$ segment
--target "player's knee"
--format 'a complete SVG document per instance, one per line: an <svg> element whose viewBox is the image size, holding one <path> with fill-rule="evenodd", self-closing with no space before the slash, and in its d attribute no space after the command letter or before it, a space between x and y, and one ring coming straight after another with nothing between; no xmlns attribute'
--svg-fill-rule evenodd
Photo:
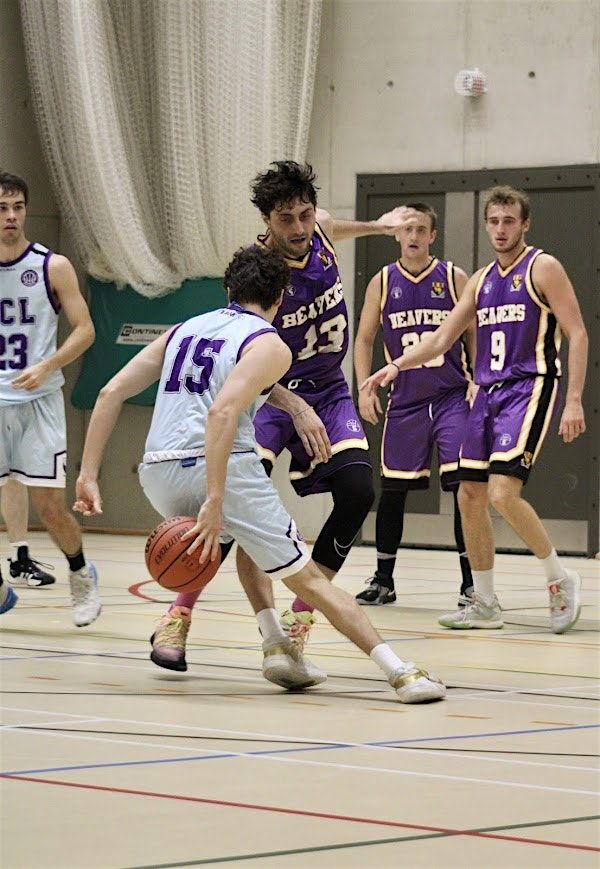
<svg viewBox="0 0 600 869"><path fill-rule="evenodd" d="M60 500L52 498L38 500L35 506L41 521L46 528L54 528L62 522L67 514L65 504Z"/></svg>
<svg viewBox="0 0 600 869"><path fill-rule="evenodd" d="M458 492L458 504L461 515L465 514L474 509L480 508L485 506L487 502L487 493L485 484L468 481L461 481Z"/></svg>
<svg viewBox="0 0 600 869"><path fill-rule="evenodd" d="M337 479L332 482L332 491L336 509L350 515L360 518L360 526L372 506L375 498L372 469L365 464L342 469L345 473L336 475Z"/></svg>
<svg viewBox="0 0 600 869"><path fill-rule="evenodd" d="M515 487L510 478L497 476L490 481L489 488L489 500L494 509L501 513L505 512L515 500L520 497L520 487Z"/></svg>
<svg viewBox="0 0 600 869"><path fill-rule="evenodd" d="M319 569L315 561L311 559L307 563L301 570L291 576L284 579L283 582L292 592L302 599L308 601L315 593L319 593L330 583Z"/></svg>

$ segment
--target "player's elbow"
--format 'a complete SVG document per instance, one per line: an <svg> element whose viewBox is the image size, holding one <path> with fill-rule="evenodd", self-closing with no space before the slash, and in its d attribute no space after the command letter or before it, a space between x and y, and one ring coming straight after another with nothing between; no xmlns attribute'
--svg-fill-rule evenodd
<svg viewBox="0 0 600 869"><path fill-rule="evenodd" d="M96 334L95 328L92 322L90 321L86 328L85 338L86 344L86 350L95 342Z"/></svg>
<svg viewBox="0 0 600 869"><path fill-rule="evenodd" d="M208 415L208 419L210 426L215 428L216 430L221 431L231 426L237 422L241 411L233 402L227 401L225 402L216 402L209 408Z"/></svg>

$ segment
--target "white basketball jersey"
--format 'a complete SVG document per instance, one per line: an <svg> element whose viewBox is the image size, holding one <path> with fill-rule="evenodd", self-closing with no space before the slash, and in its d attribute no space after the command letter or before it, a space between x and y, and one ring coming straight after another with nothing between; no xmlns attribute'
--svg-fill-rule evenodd
<svg viewBox="0 0 600 869"><path fill-rule="evenodd" d="M47 358L56 352L58 317L60 305L51 288L48 275L48 262L52 252L39 243L32 243L17 260L0 263L0 406L29 402L39 397L56 391L62 387L64 378L60 370L53 372L36 391L15 390L10 384L24 369Z"/></svg>
<svg viewBox="0 0 600 869"><path fill-rule="evenodd" d="M176 327L169 337L152 420L145 447L144 463L204 456L205 431L208 412L218 393L241 357L242 351L251 340L266 332L277 333L274 327L257 314L247 311L234 303L228 307L192 318ZM265 393L241 414L232 452L252 451L256 450L253 417L267 398Z"/></svg>

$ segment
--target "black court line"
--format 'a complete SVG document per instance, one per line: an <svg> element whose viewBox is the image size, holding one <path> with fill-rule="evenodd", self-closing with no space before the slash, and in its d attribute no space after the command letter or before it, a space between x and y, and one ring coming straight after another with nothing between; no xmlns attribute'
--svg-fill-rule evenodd
<svg viewBox="0 0 600 869"><path fill-rule="evenodd" d="M514 830L598 820L600 815L587 816L534 822L473 829L455 832L445 832L370 840L347 843L342 843L320 846L236 855L172 863L154 863L150 866L132 866L125 869L175 869L175 867L183 867L266 858L287 856L357 848L416 841L453 837L466 834L489 833ZM518 843L530 844L527 840L505 837L512 841ZM592 847L588 850L598 850Z"/></svg>

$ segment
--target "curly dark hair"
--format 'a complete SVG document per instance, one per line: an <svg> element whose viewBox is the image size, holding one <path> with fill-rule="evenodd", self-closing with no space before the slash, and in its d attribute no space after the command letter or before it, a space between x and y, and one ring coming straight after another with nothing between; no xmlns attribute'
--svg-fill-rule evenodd
<svg viewBox="0 0 600 869"><path fill-rule="evenodd" d="M265 311L274 305L289 282L289 268L284 258L272 249L254 247L240 248L234 255L225 271L224 282L230 301L241 304L248 303L258 304Z"/></svg>
<svg viewBox="0 0 600 869"><path fill-rule="evenodd" d="M251 201L266 218L276 208L292 203L297 198L316 207L317 201L315 182L316 176L311 165L307 163L301 164L290 160L286 161L276 161L271 164L272 168L256 176L251 185L252 194Z"/></svg>
<svg viewBox="0 0 600 869"><path fill-rule="evenodd" d="M24 198L25 204L27 205L29 198L28 185L23 179L16 175L12 174L0 169L0 190L3 195L22 193Z"/></svg>

